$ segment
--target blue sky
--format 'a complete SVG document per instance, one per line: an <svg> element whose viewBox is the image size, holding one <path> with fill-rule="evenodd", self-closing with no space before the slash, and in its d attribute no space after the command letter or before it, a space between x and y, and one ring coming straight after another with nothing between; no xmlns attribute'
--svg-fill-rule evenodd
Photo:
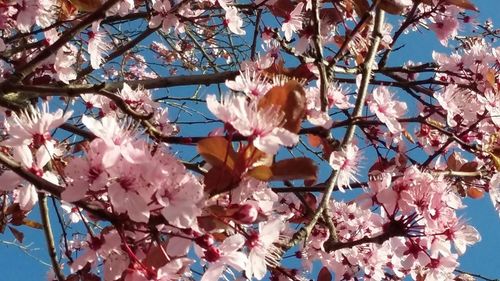
<svg viewBox="0 0 500 281"><path fill-rule="evenodd" d="M469 206L460 214L478 229L482 236L482 241L467 250L466 254L460 258L460 269L493 278L500 278L500 242L500 220L487 195L482 200L474 200L466 199L465 203ZM24 227L19 227L25 234L25 246L32 244L29 251L33 257L29 256L16 246L0 243L0 262L2 266L0 281L35 280L45 280L45 276L49 268L35 259L39 259L49 263L46 253L46 247L42 231L28 229ZM425 31L421 34L415 34L402 38L401 42L406 44L405 50L399 55L394 54L391 58L390 64L395 65L410 59L416 62L421 61L430 61L432 49L444 52L449 52L445 47L441 46L433 33ZM500 25L500 3L496 0L475 0L474 2L479 8L481 12L477 18L481 22L488 18L492 19L495 24ZM8 229L0 240L10 242L14 240ZM38 209L36 208L32 211L31 218L39 221ZM56 222L55 233L59 233ZM55 217L53 213L51 218L55 223ZM169 90L174 92L178 88ZM49 199L49 207L52 204Z"/></svg>

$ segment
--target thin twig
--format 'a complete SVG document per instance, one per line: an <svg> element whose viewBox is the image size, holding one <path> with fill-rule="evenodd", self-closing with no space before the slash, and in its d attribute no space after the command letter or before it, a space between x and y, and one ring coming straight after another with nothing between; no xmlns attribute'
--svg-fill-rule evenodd
<svg viewBox="0 0 500 281"><path fill-rule="evenodd" d="M372 42L367 57L363 66L362 81L359 89L355 107L351 118L357 118L362 115L362 110L366 101L368 85L371 78L371 72L373 64L381 39L381 27L383 23L384 16L384 12L377 7L374 26ZM327 183L327 188L323 197L314 215L311 219L309 223L293 235L292 239L286 243L284 248L288 249L294 246L301 241L307 238L314 227L320 216L324 213L328 215L327 213L330 197L335 187L340 171L334 170ZM352 142L356 125L354 124L350 124L342 142L342 148ZM331 233L330 236L333 241L337 240L336 233Z"/></svg>
<svg viewBox="0 0 500 281"><path fill-rule="evenodd" d="M39 206L42 223L47 244L48 252L52 265L52 267L58 281L64 281L65 279L58 262L55 247L54 239L52 231L49 217L47 201L46 196L42 191L38 193L39 202Z"/></svg>

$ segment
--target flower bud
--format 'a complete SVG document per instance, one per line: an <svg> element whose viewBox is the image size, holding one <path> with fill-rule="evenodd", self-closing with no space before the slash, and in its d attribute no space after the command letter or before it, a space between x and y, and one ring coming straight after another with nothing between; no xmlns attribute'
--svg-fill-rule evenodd
<svg viewBox="0 0 500 281"><path fill-rule="evenodd" d="M258 216L258 212L257 208L250 204L243 204L245 205L241 205L239 209L232 216L233 219L240 223L245 224L249 224L255 222Z"/></svg>
<svg viewBox="0 0 500 281"><path fill-rule="evenodd" d="M214 237L210 234L205 234L203 235L198 237L194 240L196 244L205 249L207 249L211 247L214 243Z"/></svg>

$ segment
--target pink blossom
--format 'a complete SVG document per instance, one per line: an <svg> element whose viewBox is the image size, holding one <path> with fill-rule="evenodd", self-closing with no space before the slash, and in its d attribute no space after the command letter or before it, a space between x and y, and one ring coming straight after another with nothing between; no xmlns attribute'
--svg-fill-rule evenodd
<svg viewBox="0 0 500 281"><path fill-rule="evenodd" d="M237 8L233 6L225 8L226 13L224 23L232 33L239 35L245 35L246 33L244 29L242 29L243 24L243 20L239 17Z"/></svg>
<svg viewBox="0 0 500 281"><path fill-rule="evenodd" d="M341 192L345 192L344 186L350 187L350 181L358 181L357 177L359 172L360 167L360 163L363 157L361 155L357 146L353 144L349 144L340 151L334 151L330 156L329 162L333 169L337 171L338 175L337 183L338 187Z"/></svg>
<svg viewBox="0 0 500 281"><path fill-rule="evenodd" d="M77 78L76 70L73 66L75 65L77 60L76 56L78 52L77 48L73 45L68 43L62 47L58 50L55 57L54 68L57 74L57 78L64 83L69 84L71 80L73 80Z"/></svg>
<svg viewBox="0 0 500 281"><path fill-rule="evenodd" d="M302 29L303 19L302 11L304 4L303 2L299 2L292 12L289 14L282 25L281 30L284 32L285 36L286 41L290 41L294 33Z"/></svg>
<svg viewBox="0 0 500 281"><path fill-rule="evenodd" d="M185 174L184 176L176 178L175 181L170 182L166 181L162 188L156 193L156 197L160 205L164 206L161 213L170 224L180 228L191 228L196 222L196 217L201 214L200 202L203 197L203 188L196 178L189 174Z"/></svg>
<svg viewBox="0 0 500 281"><path fill-rule="evenodd" d="M106 169L112 166L118 161L121 156L131 163L137 163L143 161L144 157L145 151L141 149L141 145L131 137L132 132L122 128L115 117L107 116L104 117L99 121L85 115L82 118L82 123L94 134L103 140L106 145L102 158L103 164Z"/></svg>
<svg viewBox="0 0 500 281"><path fill-rule="evenodd" d="M238 251L246 243L244 238L241 234L237 234L230 237L226 238L218 248L214 246L209 247L208 249L204 251L204 259L209 263L208 268L205 272L200 281L207 281L218 280L223 273L227 266L233 267L236 271L241 271L246 268L248 257L243 253Z"/></svg>
<svg viewBox="0 0 500 281"><path fill-rule="evenodd" d="M500 173L495 173L492 177L490 183L489 192L490 198L495 208L500 217Z"/></svg>
<svg viewBox="0 0 500 281"><path fill-rule="evenodd" d="M172 13L170 11L172 8L169 0L155 0L153 5L153 9L158 13L150 19L149 26L151 28L155 28L161 25L161 29L165 32L168 32L171 27L178 26L179 22L176 16Z"/></svg>
<svg viewBox="0 0 500 281"><path fill-rule="evenodd" d="M241 135L249 137L252 141L253 145L260 150L269 154L276 154L280 145L289 146L295 145L299 141L299 136L279 126L283 123L284 116L281 111L277 110L273 107L260 109L257 107L257 103L253 102L247 103L246 98L242 96L229 96L223 99L221 103L217 102L214 96L207 96L207 105L210 111L220 119L225 122L231 124L233 128L237 130Z"/></svg>
<svg viewBox="0 0 500 281"><path fill-rule="evenodd" d="M280 233L284 229L284 224L282 218L278 217L267 222L259 224L259 231L251 233L247 244L250 250L249 254L249 258L245 272L247 277L250 278L254 277L259 280L262 280L266 274L267 270L266 263L266 257L268 258L273 250L273 243L278 241Z"/></svg>
<svg viewBox="0 0 500 281"><path fill-rule="evenodd" d="M429 28L435 32L437 36L441 43L446 46L449 38L452 38L458 34L459 22L457 18L458 10L455 6L446 6L447 8L445 13L439 13L433 17L434 23L430 24Z"/></svg>
<svg viewBox="0 0 500 281"><path fill-rule="evenodd" d="M67 184L66 188L61 195L62 199L68 202L74 202L83 199L88 191L101 191L106 186L109 176L103 164L103 154L102 152L106 150L106 145L103 140L98 139L93 141L90 145L90 148L87 152L86 158L77 157L70 160L65 170L65 174L67 178Z"/></svg>
<svg viewBox="0 0 500 281"><path fill-rule="evenodd" d="M55 153L55 149L54 144L51 140L51 131L61 125L69 119L73 112L71 111L64 112L62 109L58 109L55 113L50 113L49 110L48 103L44 102L40 111L38 108L31 108L20 114L13 113L12 117L6 120L5 126L10 137L1 144L5 145L14 146L23 144L28 145L33 145L36 149L44 145L49 152L49 155Z"/></svg>
<svg viewBox="0 0 500 281"><path fill-rule="evenodd" d="M394 94L389 92L388 88L384 87L378 87L373 91L372 95L372 99L368 101L368 105L371 111L375 113L380 120L385 124L392 133L397 133L402 131L403 129L401 125L397 120L397 118L401 118L405 113L407 109L406 103L398 101L393 100Z"/></svg>
<svg viewBox="0 0 500 281"><path fill-rule="evenodd" d="M103 56L105 52L110 51L111 47L105 40L106 33L100 30L100 21L93 22L91 31L89 33L88 51L90 55L90 59L91 65L93 69L98 69L104 61L104 57Z"/></svg>
<svg viewBox="0 0 500 281"><path fill-rule="evenodd" d="M228 80L227 79L225 83L227 87L234 91L244 92L249 98L259 98L265 95L272 86L264 81L266 80L259 74L255 71L248 70L248 69L236 76L235 81Z"/></svg>

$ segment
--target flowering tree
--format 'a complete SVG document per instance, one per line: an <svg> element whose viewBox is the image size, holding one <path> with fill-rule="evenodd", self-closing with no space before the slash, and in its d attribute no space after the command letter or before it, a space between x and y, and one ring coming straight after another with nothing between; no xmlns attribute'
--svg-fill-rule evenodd
<svg viewBox="0 0 500 281"><path fill-rule="evenodd" d="M500 34L489 22L482 24L472 18L477 9L470 0L261 0L257 1L119 0L0 0L0 96L1 120L0 231L10 231L22 244L24 227L43 229L52 266L48 280L136 280L217 280L224 278L259 280L399 280L410 277L416 280L474 280L471 275L457 273L459 256L481 239L478 231L458 215L464 197L478 198L488 193L496 209L500 211L500 50L491 45ZM448 53L433 52L432 61L394 65L391 59L403 48L397 40L415 31L434 32L440 43L450 48ZM342 193L354 192L358 189L355 200L343 200ZM40 223L32 218L34 211L42 214Z"/></svg>

